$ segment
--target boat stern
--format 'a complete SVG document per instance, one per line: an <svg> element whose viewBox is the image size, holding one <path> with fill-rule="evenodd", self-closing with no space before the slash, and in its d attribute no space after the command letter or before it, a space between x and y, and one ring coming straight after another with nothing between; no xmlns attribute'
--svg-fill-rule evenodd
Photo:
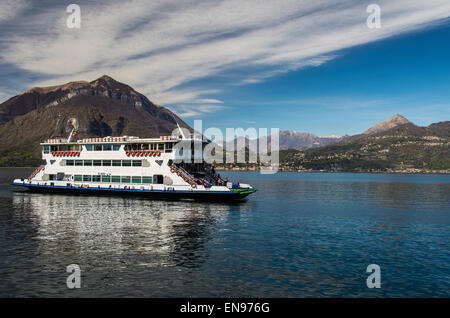
<svg viewBox="0 0 450 318"><path fill-rule="evenodd" d="M235 194L242 198L247 196L257 191L254 187L248 184L238 183L237 184L233 184L229 191L231 191Z"/></svg>

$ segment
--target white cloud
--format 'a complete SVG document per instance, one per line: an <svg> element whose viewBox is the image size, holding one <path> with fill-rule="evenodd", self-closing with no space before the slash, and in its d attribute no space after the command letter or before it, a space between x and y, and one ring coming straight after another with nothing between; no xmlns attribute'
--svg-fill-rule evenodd
<svg viewBox="0 0 450 318"><path fill-rule="evenodd" d="M407 31L417 29L450 16L450 2L446 0L379 0L382 16L382 28L373 30L366 28L366 4L356 1L307 0L283 1L278 0L256 1L227 0L223 1L192 1L182 2L173 0L155 1L134 0L129 2L113 1L81 2L82 22L80 30L69 29L64 25L67 15L60 5L23 17L14 23L24 24L17 32L9 33L0 31L0 40L4 43L0 49L0 61L12 65L25 71L43 75L41 80L34 81L32 85L48 85L80 79L90 80L105 74L131 85L159 104L184 104L191 102L212 106L211 95L223 89L219 84L189 85L196 80L239 70L239 76L231 77L228 85L238 85L263 81L278 74L306 66L318 66L334 58L339 50L392 36ZM198 106L196 110L180 105L178 110L188 116L197 113L204 113L211 109Z"/></svg>
<svg viewBox="0 0 450 318"><path fill-rule="evenodd" d="M7 21L12 19L24 9L27 5L27 1L23 0L0 0L0 23Z"/></svg>
<svg viewBox="0 0 450 318"><path fill-rule="evenodd" d="M192 117L197 117L202 115L207 114L213 113L219 110L226 108L226 106L214 104L213 105L209 104L196 104L192 103L194 104L187 104L176 105L172 107L174 112L179 116L183 118Z"/></svg>

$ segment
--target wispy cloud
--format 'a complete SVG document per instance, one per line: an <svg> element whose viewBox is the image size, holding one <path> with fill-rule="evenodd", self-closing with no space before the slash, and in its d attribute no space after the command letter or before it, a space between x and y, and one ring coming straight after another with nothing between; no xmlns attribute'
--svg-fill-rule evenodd
<svg viewBox="0 0 450 318"><path fill-rule="evenodd" d="M182 104L176 105L172 107L175 113L181 117L186 117L184 118L193 117L197 117L202 115L207 114L213 113L219 110L226 108L227 107L223 105L211 104L198 104L192 103L190 104Z"/></svg>
<svg viewBox="0 0 450 318"><path fill-rule="evenodd" d="M221 109L212 94L221 90L222 86L207 83L199 85L196 81L239 70L239 77L231 79L228 85L241 85L263 81L278 74L308 66L318 66L334 58L339 50L381 39L436 23L450 16L450 2L446 0L377 0L382 10L382 29L368 29L366 25L366 4L356 0L342 1L321 0L315 1L290 0L244 1L239 0L211 1L192 0L184 2L176 0L153 1L135 0L125 2L117 0L105 1L79 1L82 13L82 29L68 29L65 24L68 13L58 0L54 3L33 1L2 1L0 3L0 43L0 62L14 67L23 72L34 76L25 85L49 85L80 79L91 79L106 74L130 84L159 104L177 104L177 111L186 117ZM11 14L4 13L8 7Z"/></svg>
<svg viewBox="0 0 450 318"><path fill-rule="evenodd" d="M10 20L17 16L23 9L27 7L27 1L23 0L0 0L0 23Z"/></svg>

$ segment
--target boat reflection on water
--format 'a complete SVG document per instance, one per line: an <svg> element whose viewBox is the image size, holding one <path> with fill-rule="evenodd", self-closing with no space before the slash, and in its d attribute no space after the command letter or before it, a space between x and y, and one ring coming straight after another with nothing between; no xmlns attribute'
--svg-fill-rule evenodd
<svg viewBox="0 0 450 318"><path fill-rule="evenodd" d="M104 267L110 268L136 266L148 266L152 267L169 266L197 267L207 257L205 245L221 222L226 222L231 212L235 214L248 213L250 209L247 203L236 203L232 204L220 203L178 202L159 201L131 198L74 196L21 193L17 191L13 197L14 212L16 217L34 228L35 240L38 244L38 255L42 257L41 262L48 271L61 270L59 263L68 264L75 263L97 268Z"/></svg>

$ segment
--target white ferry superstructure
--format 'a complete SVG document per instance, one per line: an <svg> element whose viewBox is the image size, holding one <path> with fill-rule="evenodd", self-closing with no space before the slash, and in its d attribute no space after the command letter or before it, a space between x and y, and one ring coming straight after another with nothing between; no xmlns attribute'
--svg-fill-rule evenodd
<svg viewBox="0 0 450 318"><path fill-rule="evenodd" d="M36 169L27 179L15 179L12 184L16 186L25 187L33 191L56 193L91 194L134 195L162 199L189 199L230 200L241 199L256 191L250 184L233 183L222 177L211 166L202 159L197 163L183 161L176 146L181 140L188 143L196 140L194 136L187 138L183 136L161 136L157 138L142 138L130 136L94 138L84 138L72 141L73 131L68 139L54 138L41 143L42 149L42 154L45 164ZM202 138L201 142L203 146L211 142ZM191 159L194 159L194 151L192 150Z"/></svg>

